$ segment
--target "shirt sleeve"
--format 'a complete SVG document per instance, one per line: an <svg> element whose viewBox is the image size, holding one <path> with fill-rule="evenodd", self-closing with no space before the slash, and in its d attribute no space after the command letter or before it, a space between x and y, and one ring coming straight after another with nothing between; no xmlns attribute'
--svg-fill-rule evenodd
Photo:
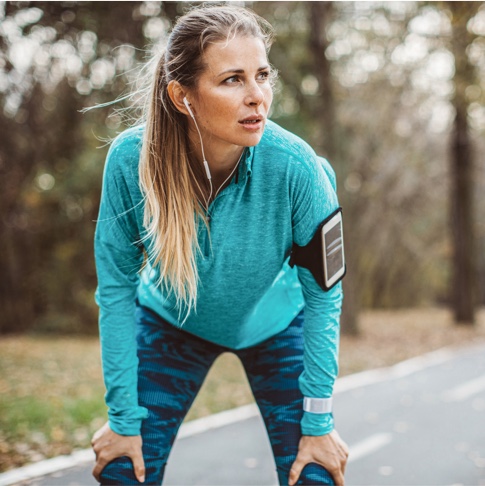
<svg viewBox="0 0 485 486"><path fill-rule="evenodd" d="M299 383L303 396L311 398L328 398L332 396L334 383L338 373L339 325L343 297L341 283L338 284L328 291L322 290L308 269L298 267L298 276L301 283L305 306L304 335L304 370L299 379ZM320 223L339 207L335 187L335 175L329 163L325 159L315 158L313 164L298 167L293 194L293 241L300 246L306 246L312 238ZM304 411L301 426L303 435L324 435L331 432L334 426L332 413L320 414Z"/></svg>
<svg viewBox="0 0 485 486"><path fill-rule="evenodd" d="M139 152L136 140L122 134L113 143L108 153L104 173L101 200L95 235L95 256L98 285L96 292L96 301L99 306L99 328L103 373L106 389L105 401L108 407L109 424L112 430L121 435L139 435L142 420L148 416L147 408L138 406L137 385L137 370L138 364L135 328L135 301L140 269L143 263L143 249L140 243L140 230L137 216L142 199L139 192L137 175Z"/></svg>

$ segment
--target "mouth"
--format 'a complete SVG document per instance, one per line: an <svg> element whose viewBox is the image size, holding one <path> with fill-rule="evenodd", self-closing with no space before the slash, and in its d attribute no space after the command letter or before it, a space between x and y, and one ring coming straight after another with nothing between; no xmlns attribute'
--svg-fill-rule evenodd
<svg viewBox="0 0 485 486"><path fill-rule="evenodd" d="M252 115L240 120L238 122L247 128L259 128L263 122L265 118L261 115Z"/></svg>

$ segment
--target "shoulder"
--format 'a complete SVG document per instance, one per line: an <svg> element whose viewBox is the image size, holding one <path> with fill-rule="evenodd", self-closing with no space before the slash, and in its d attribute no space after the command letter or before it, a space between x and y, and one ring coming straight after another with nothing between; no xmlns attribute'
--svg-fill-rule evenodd
<svg viewBox="0 0 485 486"><path fill-rule="evenodd" d="M316 158L316 154L310 145L301 138L272 121L268 119L263 136L258 146L260 149L270 151L278 157L289 157L302 162L310 161L314 162Z"/></svg>
<svg viewBox="0 0 485 486"><path fill-rule="evenodd" d="M114 159L119 161L121 160L135 157L139 157L143 140L144 127L143 125L139 125L127 129L119 134L111 143L108 153L108 160L110 161Z"/></svg>
<svg viewBox="0 0 485 486"><path fill-rule="evenodd" d="M105 174L108 173L113 176L117 177L121 177L125 179L131 179L136 182L138 179L138 169L142 144L143 143L144 125L139 125L127 129L118 135L112 142L107 155L105 169Z"/></svg>
<svg viewBox="0 0 485 486"><path fill-rule="evenodd" d="M283 166L288 170L302 176L324 177L328 179L335 190L336 178L335 173L328 160L317 155L313 149L308 143L298 136L280 126L275 122L268 120L266 125L264 134L258 147L260 154L271 159L275 166Z"/></svg>

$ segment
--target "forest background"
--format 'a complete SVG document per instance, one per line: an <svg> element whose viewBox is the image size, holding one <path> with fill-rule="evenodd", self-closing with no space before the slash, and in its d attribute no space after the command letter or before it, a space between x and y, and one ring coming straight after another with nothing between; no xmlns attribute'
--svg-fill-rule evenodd
<svg viewBox="0 0 485 486"><path fill-rule="evenodd" d="M344 210L348 273L343 331L357 332L359 308L398 308L440 303L454 307L457 322L474 322L474 307L485 302L485 259L483 249L485 245L484 165L485 97L485 8L482 2L243 2L272 23L278 35L269 60L280 72L271 118L309 141L319 154L328 157L337 173L339 197ZM107 142L128 125L120 109L130 105L129 100L82 114L82 109L126 95L134 84L140 63L165 44L171 24L190 4L186 2L0 2L0 215L0 309L0 333L40 332L97 333L97 308L92 297L96 284L92 246Z"/></svg>
<svg viewBox="0 0 485 486"><path fill-rule="evenodd" d="M344 282L345 295L342 328L345 335L361 335L341 354L355 361L341 363L345 373L407 357L404 348L424 353L423 342L446 345L461 337L462 325L456 334L431 322L475 324L478 307L485 305L485 157L485 3L476 2L233 2L253 9L274 25L277 35L269 59L279 72L271 118L308 141L318 153L329 159L337 173L338 192L345 219L345 244L349 270ZM0 470L90 445L89 436L105 419L97 340L97 308L93 297L96 283L92 245L104 163L110 140L132 123L130 98L85 112L84 108L110 102L131 92L143 61L163 48L174 20L196 2L0 2L0 335ZM248 402L248 390L226 393L236 373L233 362L225 361L221 395L210 384L202 414ZM401 335L392 334L393 311L419 307L400 316ZM388 312L369 319L368 309ZM436 306L449 313L425 313ZM235 403L223 403L222 396L234 397Z"/></svg>

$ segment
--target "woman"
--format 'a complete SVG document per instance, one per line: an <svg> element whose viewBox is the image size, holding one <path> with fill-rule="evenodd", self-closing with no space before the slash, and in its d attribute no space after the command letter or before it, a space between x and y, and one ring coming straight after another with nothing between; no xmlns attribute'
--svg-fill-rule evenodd
<svg viewBox="0 0 485 486"><path fill-rule="evenodd" d="M107 159L95 245L98 278L97 301L100 307L100 336L109 420L92 438L97 459L93 474L103 484L161 484L166 461L177 432L213 361L223 352L232 351L241 359L268 431L281 484L336 484L342 484L348 450L333 428L330 399L337 370L338 325L342 296L340 284L325 293L306 268L289 268L287 258L294 242L302 247L309 242L321 222L338 207L331 168L307 144L267 119L272 101L273 72L266 57L271 43L271 26L248 10L230 6L197 8L179 19L156 66L144 124L125 131L112 144ZM303 396L325 406L319 413L303 410Z"/></svg>

